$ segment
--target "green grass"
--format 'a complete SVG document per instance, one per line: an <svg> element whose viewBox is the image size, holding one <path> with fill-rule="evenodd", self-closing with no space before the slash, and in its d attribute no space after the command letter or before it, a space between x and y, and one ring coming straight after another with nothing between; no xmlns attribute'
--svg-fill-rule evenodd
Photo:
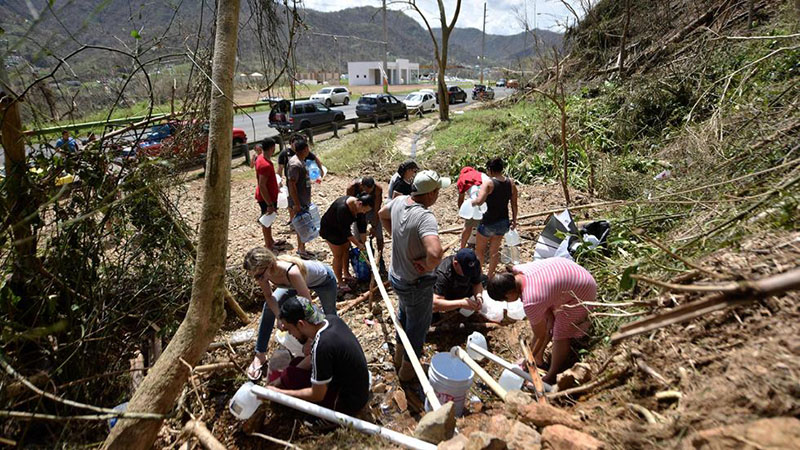
<svg viewBox="0 0 800 450"><path fill-rule="evenodd" d="M393 147L398 131L397 126L383 126L377 129L365 128L357 133L344 134L341 139L330 139L315 146L314 150L331 173L341 175L357 173L382 177L393 172L396 168L395 164L402 159L402 155L395 154Z"/></svg>

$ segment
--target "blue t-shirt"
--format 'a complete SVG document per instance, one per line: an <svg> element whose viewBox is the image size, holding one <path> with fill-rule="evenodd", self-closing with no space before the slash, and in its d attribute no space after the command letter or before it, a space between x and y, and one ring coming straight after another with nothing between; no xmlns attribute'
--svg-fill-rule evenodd
<svg viewBox="0 0 800 450"><path fill-rule="evenodd" d="M78 145L76 141L73 137L69 137L66 141L63 138L59 138L55 146L58 149L65 150L69 153L75 153L78 149Z"/></svg>

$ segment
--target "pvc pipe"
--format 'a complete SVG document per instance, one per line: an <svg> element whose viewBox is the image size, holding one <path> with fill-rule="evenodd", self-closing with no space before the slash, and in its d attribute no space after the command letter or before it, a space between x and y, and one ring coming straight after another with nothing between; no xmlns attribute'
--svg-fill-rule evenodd
<svg viewBox="0 0 800 450"><path fill-rule="evenodd" d="M316 404L269 389L255 384L251 389L252 394L261 399L266 399L341 425L350 426L363 433L380 436L396 444L415 450L436 450L437 446L421 440L339 412L334 411Z"/></svg>
<svg viewBox="0 0 800 450"><path fill-rule="evenodd" d="M507 390L501 386L479 365L460 347L454 346L451 351L472 369L504 402L507 395Z"/></svg>
<svg viewBox="0 0 800 450"><path fill-rule="evenodd" d="M379 270L375 261L371 246L367 245L366 249L375 280L398 335L403 345L429 404L432 410L436 410L441 407L441 403L438 398L414 351L409 339L403 329L398 320L393 306L381 279Z"/></svg>
<svg viewBox="0 0 800 450"><path fill-rule="evenodd" d="M532 383L534 382L530 374L525 371L518 366L497 356L485 349L473 343L467 343L469 349L478 353L495 363Z"/></svg>

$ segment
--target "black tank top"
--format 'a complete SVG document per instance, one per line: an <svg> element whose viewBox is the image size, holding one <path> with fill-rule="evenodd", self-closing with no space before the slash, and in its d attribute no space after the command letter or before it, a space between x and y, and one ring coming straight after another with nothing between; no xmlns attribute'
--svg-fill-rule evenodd
<svg viewBox="0 0 800 450"><path fill-rule="evenodd" d="M482 219L482 223L487 224L492 224L504 219L509 219L508 205L511 198L511 180L507 177L504 181L500 181L492 177L494 187L492 191L488 196L486 200L487 210Z"/></svg>

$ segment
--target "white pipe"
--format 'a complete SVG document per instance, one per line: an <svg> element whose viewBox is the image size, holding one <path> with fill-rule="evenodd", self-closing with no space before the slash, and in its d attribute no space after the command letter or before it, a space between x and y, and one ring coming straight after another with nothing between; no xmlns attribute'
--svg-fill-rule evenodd
<svg viewBox="0 0 800 450"><path fill-rule="evenodd" d="M386 290L380 277L380 273L376 264L371 247L367 244L366 249L370 262L375 280L398 335L404 347L425 395L432 410L436 410L440 408L441 404L420 363L407 336L397 318L394 308ZM399 349L394 350L399 352Z"/></svg>
<svg viewBox="0 0 800 450"><path fill-rule="evenodd" d="M337 412L313 403L284 394L255 384L251 389L251 393L261 399L266 399L341 425L351 426L357 430L367 434L378 435L396 444L415 450L436 450L437 446L432 444L377 425L342 413Z"/></svg>
<svg viewBox="0 0 800 450"><path fill-rule="evenodd" d="M534 382L530 374L522 369L517 365L507 361L497 356L485 349L473 343L468 343L468 348L473 351L480 354L490 360L532 383Z"/></svg>
<svg viewBox="0 0 800 450"><path fill-rule="evenodd" d="M507 395L507 390L504 388L495 380L479 365L459 346L455 346L451 348L451 354L453 354L459 358L476 374L505 402Z"/></svg>

